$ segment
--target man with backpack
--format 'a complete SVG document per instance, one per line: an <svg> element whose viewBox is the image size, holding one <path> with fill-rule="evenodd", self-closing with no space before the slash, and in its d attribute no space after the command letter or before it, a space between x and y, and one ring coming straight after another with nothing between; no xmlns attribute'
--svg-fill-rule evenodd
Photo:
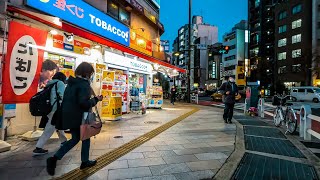
<svg viewBox="0 0 320 180"><path fill-rule="evenodd" d="M231 121L233 116L234 106L236 101L235 100L235 96L239 95L238 94L238 87L235 82L235 80L233 77L229 77L229 78L228 82L223 83L221 87L220 86L219 91L222 91L224 95L223 95L222 99L225 105L224 114L223 113L223 118L225 122L230 124L232 123Z"/></svg>
<svg viewBox="0 0 320 180"><path fill-rule="evenodd" d="M41 136L38 141L36 145L36 149L32 152L34 156L46 154L48 153L48 150L43 149L43 147L48 140L56 130L55 126L52 124L52 120L53 116L57 109L57 108L62 102L63 97L65 89L65 85L66 77L63 73L59 72L57 72L53 77L47 84L44 90L42 91L51 91L48 93L44 93L41 95L45 96L49 96L51 97L46 97L50 99L50 104L52 108L49 114L45 115L42 117L42 121L48 120L47 121L43 134ZM57 133L62 144L67 141L64 131L60 130ZM44 96L43 99L47 99Z"/></svg>

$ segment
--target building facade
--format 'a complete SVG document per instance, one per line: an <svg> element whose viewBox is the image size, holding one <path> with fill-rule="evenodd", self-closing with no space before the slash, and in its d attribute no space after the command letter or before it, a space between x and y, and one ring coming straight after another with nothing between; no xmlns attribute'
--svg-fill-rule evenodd
<svg viewBox="0 0 320 180"><path fill-rule="evenodd" d="M293 86L308 86L312 85L312 46L312 1L308 0L292 0L289 2L284 2L280 3L275 6L275 54L276 58L274 78L289 89Z"/></svg>
<svg viewBox="0 0 320 180"><path fill-rule="evenodd" d="M262 87L266 89L271 88L271 86L274 82L274 76L273 78L274 70L275 55L274 50L274 41L275 31L274 18L275 4L282 0L248 0L248 16L250 35L249 55L250 65L250 77L247 81L255 82L260 81Z"/></svg>
<svg viewBox="0 0 320 180"><path fill-rule="evenodd" d="M207 78L205 86L207 90L211 90L219 88L221 85L224 70L222 62L222 55L220 54L215 54L211 52L209 52L207 56L208 56L208 71ZM211 46L215 47L219 47L222 46L222 43L216 43Z"/></svg>
<svg viewBox="0 0 320 180"><path fill-rule="evenodd" d="M12 123L8 130L9 135L21 134L27 131L32 131L35 119L29 112L29 100L45 83L43 75L46 70L43 63L49 61L55 63L61 72L69 76L74 75L74 71L81 62L87 62L93 65L95 72L92 86L96 92L101 92L105 86L101 85L103 81L117 81L118 83L111 88L114 93L122 97L122 107L118 107L117 112L128 112L128 90L134 86L138 88L141 93L147 94L153 87L153 74L159 72L173 77L178 71L183 73L186 71L169 63L164 52L160 51L160 36L164 31L164 27L159 21L159 4L150 0L88 0L82 1L72 0L50 1L20 0L9 0L1 11L5 18L1 18L1 29L3 33L0 40L1 55L6 65L0 74L7 78L2 78L1 89L6 96L2 96L2 104L12 104L11 109ZM9 71L9 65L20 67ZM20 61L13 61L11 57L20 57ZM9 114L4 111L3 118ZM103 73L107 70L111 73ZM108 109L101 106L100 109ZM23 57L28 58L27 62ZM0 108L4 108L1 103Z"/></svg>
<svg viewBox="0 0 320 180"><path fill-rule="evenodd" d="M246 76L248 68L248 58L247 54L248 42L248 26L247 21L243 20L237 24L232 28L231 32L228 33L223 36L223 46L228 46L229 50L228 54L223 54L222 56L222 60L224 71L223 76L229 76L234 77L238 86L246 86Z"/></svg>

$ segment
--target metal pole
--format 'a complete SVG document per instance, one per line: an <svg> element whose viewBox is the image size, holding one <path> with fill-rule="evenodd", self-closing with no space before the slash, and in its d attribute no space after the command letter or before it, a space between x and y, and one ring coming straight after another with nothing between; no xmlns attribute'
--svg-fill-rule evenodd
<svg viewBox="0 0 320 180"><path fill-rule="evenodd" d="M188 69L187 84L188 84L187 91L187 102L190 103L190 98L191 88L190 79L192 75L191 74L191 49L192 33L192 28L191 30L192 26L191 27L192 23L191 14L192 4L192 0L189 0L189 25L188 23L189 29L189 45L188 54L189 58L188 63Z"/></svg>

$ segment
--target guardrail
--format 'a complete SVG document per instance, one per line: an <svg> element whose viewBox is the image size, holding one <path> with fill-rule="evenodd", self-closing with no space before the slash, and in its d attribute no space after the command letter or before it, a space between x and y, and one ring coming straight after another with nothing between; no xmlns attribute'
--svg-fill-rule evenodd
<svg viewBox="0 0 320 180"><path fill-rule="evenodd" d="M300 116L299 129L299 136L305 140L310 141L312 136L313 136L318 139L320 139L320 133L317 132L312 129L312 121L315 121L320 123L320 117L312 114L311 108L310 105L307 105L305 104L301 106L300 111L294 111ZM274 116L273 112L268 112L266 109L266 107L273 108L273 109L277 107L273 105L268 103L265 103L265 100L262 98L260 98L258 104L258 113L259 117L264 118L266 114L272 117Z"/></svg>

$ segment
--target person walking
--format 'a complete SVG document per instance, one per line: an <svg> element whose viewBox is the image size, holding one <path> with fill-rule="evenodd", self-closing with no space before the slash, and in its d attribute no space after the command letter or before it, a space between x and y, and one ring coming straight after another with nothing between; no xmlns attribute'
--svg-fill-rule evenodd
<svg viewBox="0 0 320 180"><path fill-rule="evenodd" d="M47 116L42 118L47 118L47 122L45 126L43 134L40 137L36 145L36 148L33 152L33 156L43 155L48 153L48 150L43 149L44 145L56 130L55 126L52 125L51 121L53 116L57 109L57 103L61 103L64 94L66 77L63 73L59 72L58 72L53 76L52 80L49 81L46 86L48 87L49 86L55 84L51 90L50 98L50 102L52 106L52 110L51 111ZM61 144L66 143L67 139L63 130L56 131L61 142ZM59 100L61 102L56 102Z"/></svg>
<svg viewBox="0 0 320 180"><path fill-rule="evenodd" d="M235 96L239 95L238 94L238 86L236 85L235 80L233 77L229 77L228 82L223 83L219 90L223 92L223 101L225 105L224 111L223 118L225 122L230 124L232 123L231 121L233 117L233 114L235 102Z"/></svg>
<svg viewBox="0 0 320 180"><path fill-rule="evenodd" d="M171 103L174 105L175 100L176 96L176 90L175 86L172 86L171 91Z"/></svg>
<svg viewBox="0 0 320 180"><path fill-rule="evenodd" d="M61 108L62 114L61 129L70 129L71 134L72 138L61 146L59 150L51 157L47 159L47 166L46 168L49 175L53 176L55 172L57 161L62 159L64 155L74 147L80 140L80 127L82 123L83 117L85 113L91 111L94 106L100 101L104 98L101 96L92 97L93 91L90 85L91 78L94 74L94 68L90 64L86 62L82 62L75 70L75 78L70 76L65 92L64 97ZM90 138L82 141L81 158L82 162L80 168L81 169L94 166L96 164L96 160L89 160Z"/></svg>

